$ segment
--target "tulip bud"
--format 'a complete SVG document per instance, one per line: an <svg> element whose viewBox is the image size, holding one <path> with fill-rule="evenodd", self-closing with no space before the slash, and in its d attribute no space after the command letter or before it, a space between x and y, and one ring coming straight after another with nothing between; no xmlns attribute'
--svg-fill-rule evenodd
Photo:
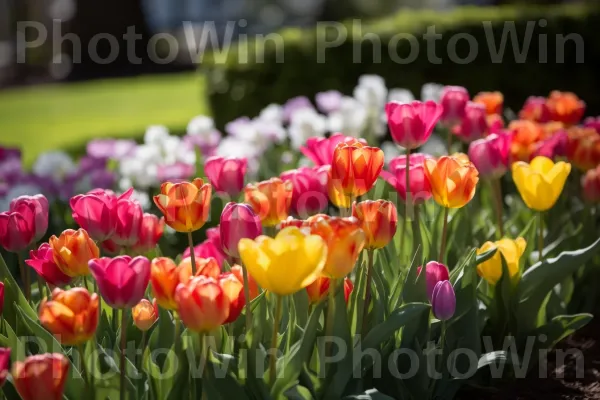
<svg viewBox="0 0 600 400"><path fill-rule="evenodd" d="M156 299L152 302L146 299L142 299L132 310L132 315L135 326L142 331L146 331L150 329L158 318L159 314Z"/></svg>
<svg viewBox="0 0 600 400"><path fill-rule="evenodd" d="M206 258L195 258L196 268L196 276L203 276L210 277L214 279L217 279L221 273L221 269L216 260L212 257ZM192 270L191 257L187 257L182 260L179 264L180 276L183 282L192 277ZM187 279L185 279L185 274L189 275Z"/></svg>
<svg viewBox="0 0 600 400"><path fill-rule="evenodd" d="M54 260L54 255L50 245L48 243L44 243L36 250L30 250L30 259L24 261L25 263L34 269L49 285L61 287L71 282L72 278L64 273L62 271L56 264Z"/></svg>
<svg viewBox="0 0 600 400"><path fill-rule="evenodd" d="M14 385L17 391L23 400L63 400L64 387L67 379L70 365L69 360L63 355L59 353L50 354L46 353L27 357L24 361L15 361L12 371Z"/></svg>
<svg viewBox="0 0 600 400"><path fill-rule="evenodd" d="M281 179L285 182L289 181L292 183L293 191L290 211L294 214L304 218L308 216L325 210L328 204L327 186L329 177L328 176L329 169L321 167L310 168L302 167L295 170L287 171L281 174Z"/></svg>
<svg viewBox="0 0 600 400"><path fill-rule="evenodd" d="M3 386L8 376L9 370L10 357L11 349L9 348L0 348L0 388Z"/></svg>
<svg viewBox="0 0 600 400"><path fill-rule="evenodd" d="M218 282L225 295L229 301L229 308L228 317L223 324L234 322L239 316L245 304L245 299L243 283L231 272L223 273L218 279Z"/></svg>
<svg viewBox="0 0 600 400"><path fill-rule="evenodd" d="M396 208L392 202L383 200L378 200L374 201L369 200L353 204L352 215L357 218L361 228L364 232L366 236L365 248L370 249L376 249L385 247L392 239L396 231L397 225L397 212Z"/></svg>
<svg viewBox="0 0 600 400"><path fill-rule="evenodd" d="M463 119L465 112L465 107L470 98L468 91L464 87L456 86L446 86L442 91L440 102L443 110L441 118L444 123L450 126L457 124Z"/></svg>
<svg viewBox="0 0 600 400"><path fill-rule="evenodd" d="M309 298L309 302L312 304L318 303L327 297L328 292L330 285L331 279L324 276L319 276L313 283L306 287L307 293ZM349 278L345 278L343 282L344 290L344 298L347 304L350 295L354 287L352 282Z"/></svg>
<svg viewBox="0 0 600 400"><path fill-rule="evenodd" d="M485 138L474 141L469 145L468 156L482 177L492 179L496 179L502 177L506 172L508 168L511 142L512 142L512 134L508 133L502 133L498 134L491 134Z"/></svg>
<svg viewBox="0 0 600 400"><path fill-rule="evenodd" d="M99 257L99 249L83 228L78 230L66 229L58 238L53 235L49 240L55 262L59 269L65 274L72 277L89 275L88 261Z"/></svg>
<svg viewBox="0 0 600 400"><path fill-rule="evenodd" d="M594 203L600 202L600 165L594 169L589 170L582 178L581 182L583 190L583 196L585 200L589 202Z"/></svg>
<svg viewBox="0 0 600 400"><path fill-rule="evenodd" d="M436 318L442 321L448 320L454 316L456 305L456 296L452 284L448 279L437 283L433 291L431 301L433 313Z"/></svg>
<svg viewBox="0 0 600 400"><path fill-rule="evenodd" d="M131 247L137 243L139 239L139 234L144 216L143 210L140 203L136 200L127 198L118 198L116 210L117 216L117 220L115 232L111 238L117 245L124 247Z"/></svg>
<svg viewBox="0 0 600 400"><path fill-rule="evenodd" d="M99 290L107 304L114 308L121 309L134 307L144 296L150 277L150 262L146 257L139 256L132 259L130 256L119 256L111 259L106 257L95 259L89 261L89 267L94 278L97 281Z"/></svg>
<svg viewBox="0 0 600 400"><path fill-rule="evenodd" d="M207 159L205 165L205 172L209 181L217 193L227 193L232 199L236 199L244 188L244 179L247 168L247 160L244 158L224 158L215 156Z"/></svg>
<svg viewBox="0 0 600 400"><path fill-rule="evenodd" d="M33 196L21 196L11 201L10 206L10 211L15 211L21 203L32 204L34 207L34 219L35 233L34 240L37 241L41 240L46 233L48 225L48 216L49 208L48 201L45 196L40 194Z"/></svg>
<svg viewBox="0 0 600 400"><path fill-rule="evenodd" d="M249 204L262 221L262 225L268 227L275 226L280 222L288 217L291 205L293 190L291 182L284 182L278 178L273 178L256 184L248 184L244 190L245 194L245 202Z"/></svg>
<svg viewBox="0 0 600 400"><path fill-rule="evenodd" d="M230 305L229 299L216 280L202 276L194 278L187 283L178 285L175 295L175 300L178 312L182 320L188 329L195 332L209 332L221 326L228 319Z"/></svg>
<svg viewBox="0 0 600 400"><path fill-rule="evenodd" d="M164 217L158 218L156 215L148 213L144 213L139 229L137 242L133 245L133 250L138 253L143 254L155 249L160 239L163 234L165 222L164 221Z"/></svg>
<svg viewBox="0 0 600 400"><path fill-rule="evenodd" d="M87 231L93 239L101 242L110 238L115 233L118 215L117 214L117 203L119 199L129 198L133 192L132 188L118 197L111 190L96 189L84 194L72 197L70 201L70 206L72 210L72 217L79 226Z"/></svg>
<svg viewBox="0 0 600 400"><path fill-rule="evenodd" d="M489 129L485 107L480 104L469 102L465 108L465 114L460 124L454 127L453 132L458 137L464 142L469 143L474 140L482 138L488 133Z"/></svg>
<svg viewBox="0 0 600 400"><path fill-rule="evenodd" d="M39 319L42 325L56 337L59 342L65 345L69 345L76 346L83 343L92 338L97 328L98 320L99 299L96 293L91 294L84 288L77 287L64 291L58 288L53 291L51 300L44 299L40 305L39 314Z"/></svg>
<svg viewBox="0 0 600 400"><path fill-rule="evenodd" d="M421 102L419 101L414 101L410 103L403 104L395 102L386 103L385 110L392 139L399 145L408 149L413 149L422 145L427 141L440 118L442 114L443 110L442 106L432 101Z"/></svg>
<svg viewBox="0 0 600 400"><path fill-rule="evenodd" d="M486 115L498 115L502 113L503 107L504 97L501 92L495 91L497 92L481 92L474 97L473 102L484 106L486 111Z"/></svg>
<svg viewBox="0 0 600 400"><path fill-rule="evenodd" d="M35 238L36 230L35 224L36 212L36 205L31 202L19 202L9 211L0 213L0 245L10 252L19 252L27 249L28 246L32 244Z"/></svg>
<svg viewBox="0 0 600 400"><path fill-rule="evenodd" d="M191 182L172 183L168 182L161 184L161 194L154 196L154 201L157 206L165 217L165 223L178 232L192 232L201 228L205 223L209 215L211 192L211 184L205 184L202 179L198 178Z"/></svg>
<svg viewBox="0 0 600 400"><path fill-rule="evenodd" d="M474 197L478 180L478 172L474 165L469 161L461 157L451 156L442 156L437 161L431 159L425 160L425 172L431 184L432 192L434 199L439 205L449 208L460 208L464 206Z"/></svg>
<svg viewBox="0 0 600 400"><path fill-rule="evenodd" d="M427 287L427 294L430 301L432 301L432 297L434 289L437 283L441 281L449 280L449 273L448 268L443 264L435 261L431 261L426 264L425 269L425 275ZM420 275L423 267L419 266L417 270L417 274Z"/></svg>
<svg viewBox="0 0 600 400"><path fill-rule="evenodd" d="M252 207L246 204L232 203L228 203L223 210L220 219L220 223L219 227L221 244L223 251L231 257L235 258L239 258L238 243L243 238L254 239L262 233L262 228L259 216L253 211Z"/></svg>
<svg viewBox="0 0 600 400"><path fill-rule="evenodd" d="M351 144L356 142L360 142L366 145L366 141L349 136L345 136L340 133L334 133L329 138L313 137L309 138L306 142L306 145L300 147L301 152L314 163L317 167L331 165L333 160L333 156L335 149L339 143L344 143Z"/></svg>

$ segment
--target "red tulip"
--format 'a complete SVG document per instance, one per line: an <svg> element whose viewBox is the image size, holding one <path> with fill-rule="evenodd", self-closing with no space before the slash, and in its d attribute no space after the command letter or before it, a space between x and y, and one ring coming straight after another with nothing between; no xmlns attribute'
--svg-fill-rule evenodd
<svg viewBox="0 0 600 400"><path fill-rule="evenodd" d="M21 202L9 211L0 213L0 245L10 252L19 252L27 249L28 246L32 244L35 238L36 230L35 224L36 212L36 205L31 202Z"/></svg>
<svg viewBox="0 0 600 400"><path fill-rule="evenodd" d="M224 322L224 324L233 322L238 318L245 304L245 297L243 287L243 283L231 272L222 273L218 280L219 285L228 299L229 301L229 316Z"/></svg>
<svg viewBox="0 0 600 400"><path fill-rule="evenodd" d="M445 281L449 280L449 273L448 269L445 265L435 261L431 261L426 264L426 272L427 294L431 302L434 289L437 283L441 281ZM418 267L417 274L420 275L423 267Z"/></svg>
<svg viewBox="0 0 600 400"><path fill-rule="evenodd" d="M546 99L543 97L530 96L526 101L523 107L519 113L519 118L522 120L527 120L536 122L545 123L550 120L550 112L546 103Z"/></svg>
<svg viewBox="0 0 600 400"><path fill-rule="evenodd" d="M51 246L47 243L43 243L37 250L30 250L30 259L24 261L25 263L34 269L49 285L61 287L70 283L72 278L64 273L62 271L56 264Z"/></svg>
<svg viewBox="0 0 600 400"><path fill-rule="evenodd" d="M430 182L424 170L424 160L433 158L426 154L414 153L409 155L409 187L411 202L419 204L431 198L432 195ZM407 197L406 184L406 156L405 155L394 158L390 163L389 171L382 171L380 176L393 186L402 199L406 201Z"/></svg>
<svg viewBox="0 0 600 400"><path fill-rule="evenodd" d="M175 294L175 300L178 312L182 320L188 329L195 332L209 332L221 326L229 317L229 299L224 292L218 282L211 278L200 276L194 278L186 283L181 283L177 286Z"/></svg>
<svg viewBox="0 0 600 400"><path fill-rule="evenodd" d="M143 209L138 201L127 197L120 197L117 202L116 212L117 214L117 220L115 232L111 238L116 244L125 247L130 247L136 244L139 239L139 234L144 216Z"/></svg>
<svg viewBox="0 0 600 400"><path fill-rule="evenodd" d="M468 102L465 108L465 114L460 124L454 127L453 133L463 141L469 143L474 140L482 138L488 133L489 128L485 106L472 102Z"/></svg>
<svg viewBox="0 0 600 400"><path fill-rule="evenodd" d="M39 241L46 233L48 225L48 216L49 208L48 201L45 196L39 194L34 196L21 196L11 201L10 206L10 211L15 211L20 204L33 204L35 211L34 210L35 218L34 216L35 229L35 241Z"/></svg>
<svg viewBox="0 0 600 400"><path fill-rule="evenodd" d="M288 181L292 182L293 189L291 207L290 211L294 214L304 218L325 210L328 204L328 193L327 189L329 168L325 167L316 167L312 168L302 167L297 169L284 172L279 176L284 182Z"/></svg>
<svg viewBox="0 0 600 400"><path fill-rule="evenodd" d="M247 160L244 158L227 158L214 156L206 160L205 167L206 176L217 193L226 193L233 198L237 198L243 189L244 185L244 179L247 168Z"/></svg>
<svg viewBox="0 0 600 400"><path fill-rule="evenodd" d="M250 274L248 274L248 282L250 299L252 300L257 297L261 293L256 282ZM243 275L243 271L242 267L238 265L231 266L231 273L237 278L240 283L244 283Z"/></svg>
<svg viewBox="0 0 600 400"><path fill-rule="evenodd" d="M443 108L441 118L443 122L449 125L453 125L461 122L465 114L465 107L470 98L468 91L464 87L456 86L445 86L441 95L440 102Z"/></svg>
<svg viewBox="0 0 600 400"><path fill-rule="evenodd" d="M219 228L220 232L221 247L226 254L237 259L240 257L238 249L238 243L243 238L254 239L262 233L262 227L260 219L250 206L246 204L230 203L225 206L221 215Z"/></svg>
<svg viewBox="0 0 600 400"><path fill-rule="evenodd" d="M111 259L106 257L90 260L89 267L98 284L99 290L108 305L114 308L132 308L143 298L150 279L150 263L148 259L140 256L133 258L126 256L119 256Z"/></svg>
<svg viewBox="0 0 600 400"><path fill-rule="evenodd" d="M52 354L44 354L27 357L23 362L19 361L15 362L12 373L15 387L17 391L23 400L62 400L63 396L64 388L68 375L70 364L66 357L58 353Z"/></svg>
<svg viewBox="0 0 600 400"><path fill-rule="evenodd" d="M9 371L9 366L11 349L9 348L0 348L0 386L1 388L4 384L8 375Z"/></svg>
<svg viewBox="0 0 600 400"><path fill-rule="evenodd" d="M595 168L587 171L585 175L581 179L581 183L583 191L583 196L585 200L592 203L596 203L600 202L600 164Z"/></svg>
<svg viewBox="0 0 600 400"><path fill-rule="evenodd" d="M485 138L474 141L470 144L468 152L469 159L475 166L482 177L495 179L504 175L508 169L509 163L509 158L512 140L512 133L500 133L490 135Z"/></svg>
<svg viewBox="0 0 600 400"><path fill-rule="evenodd" d="M578 96L573 93L569 92L552 91L546 102L549 111L551 120L562 122L567 125L575 125L579 123L585 112L586 105Z"/></svg>
<svg viewBox="0 0 600 400"><path fill-rule="evenodd" d="M393 140L398 144L409 149L413 149L422 145L427 141L440 118L443 110L442 106L432 101L423 102L415 101L411 103L404 104L393 102L387 103L385 109L388 119L388 123Z"/></svg>
<svg viewBox="0 0 600 400"><path fill-rule="evenodd" d="M155 249L160 239L163 234L165 222L163 217L160 218L154 214L144 213L142 221L139 228L138 237L137 241L133 247L133 250L138 253L142 254Z"/></svg>
<svg viewBox="0 0 600 400"><path fill-rule="evenodd" d="M70 201L70 206L72 210L72 216L76 223L82 228L86 230L93 239L100 242L110 238L115 233L118 215L117 214L117 203L120 198L129 198L133 192L133 187L118 197L110 190L96 189L84 194L72 197Z"/></svg>
<svg viewBox="0 0 600 400"><path fill-rule="evenodd" d="M348 144L351 144L358 141L366 145L366 141L349 136L345 136L340 133L334 133L329 138L311 137L306 141L306 145L300 147L301 152L317 166L332 165L333 155L334 151L338 144L344 142Z"/></svg>

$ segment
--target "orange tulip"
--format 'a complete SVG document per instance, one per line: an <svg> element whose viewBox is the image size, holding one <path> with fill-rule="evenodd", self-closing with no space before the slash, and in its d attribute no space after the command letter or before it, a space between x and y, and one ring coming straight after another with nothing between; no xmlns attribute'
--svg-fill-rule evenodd
<svg viewBox="0 0 600 400"><path fill-rule="evenodd" d="M313 304L321 301L327 296L330 285L330 278L325 276L321 276L306 288L309 299L309 302ZM348 302L351 293L354 287L352 281L348 278L344 278L344 297L346 302Z"/></svg>
<svg viewBox="0 0 600 400"><path fill-rule="evenodd" d="M211 184L205 184L199 177L190 182L173 183L167 182L162 184L159 195L154 196L154 201L157 206L165 217L165 223L176 231L181 232L192 232L201 228L205 223L208 218L209 214L211 195Z"/></svg>
<svg viewBox="0 0 600 400"><path fill-rule="evenodd" d="M584 114L586 105L578 96L573 93L569 92L552 91L546 102L548 108L551 120L563 122L567 125L574 125L579 123Z"/></svg>
<svg viewBox="0 0 600 400"><path fill-rule="evenodd" d="M202 276L194 278L185 284L178 285L175 295L175 300L178 312L182 320L188 329L197 332L209 332L219 327L226 321L229 316L230 301L225 292L216 280Z"/></svg>
<svg viewBox="0 0 600 400"><path fill-rule="evenodd" d="M77 287L65 291L57 288L53 291L51 300L44 299L40 305L39 314L39 318L42 325L56 337L59 342L66 345L78 345L83 343L92 338L97 328L99 313L99 297L96 293L91 294L84 288Z"/></svg>
<svg viewBox="0 0 600 400"><path fill-rule="evenodd" d="M249 293L250 301L257 297L260 293L259 288L256 282L250 274L248 274L248 279ZM242 267L238 265L231 266L231 272L238 280L243 285L244 281L243 276L243 272Z"/></svg>
<svg viewBox="0 0 600 400"><path fill-rule="evenodd" d="M511 154L513 161L524 161L528 162L536 148L537 143L544 137L544 131L541 125L533 121L527 120L518 120L510 123L508 128L513 134L511 146Z"/></svg>
<svg viewBox="0 0 600 400"><path fill-rule="evenodd" d="M188 268L183 268L176 265L174 261L169 258L163 257L152 259L151 268L151 276L150 281L153 294L159 305L165 309L172 310L176 310L177 305L174 299L176 289L179 283L187 283L192 276L191 263Z"/></svg>
<svg viewBox="0 0 600 400"><path fill-rule="evenodd" d="M352 271L360 253L365 245L365 234L361 228L357 219L353 217L349 218L331 217L322 214L311 217L306 221L309 226L312 234L320 236L326 243L328 249L326 262L324 267L323 274L331 278L339 279L345 277Z"/></svg>
<svg viewBox="0 0 600 400"><path fill-rule="evenodd" d="M437 160L429 159L425 160L425 172L430 181L434 200L443 207L452 208L460 208L466 205L473 197L475 193L478 180L478 171L470 161L466 162L458 158L450 156L443 156Z"/></svg>
<svg viewBox="0 0 600 400"><path fill-rule="evenodd" d="M504 96L501 92L495 91L497 92L481 92L473 98L473 102L481 104L485 107L487 115L501 114L503 109Z"/></svg>
<svg viewBox="0 0 600 400"><path fill-rule="evenodd" d="M243 283L231 272L223 273L218 279L218 282L225 295L229 301L229 308L228 317L224 323L229 323L235 321L239 316L245 304L245 299Z"/></svg>
<svg viewBox="0 0 600 400"><path fill-rule="evenodd" d="M59 353L50 354L46 353L27 357L24 361L16 361L13 367L12 374L15 388L23 400L62 400L63 396L64 388L68 375L70 364L67 358L63 355Z"/></svg>
<svg viewBox="0 0 600 400"><path fill-rule="evenodd" d="M201 275L217 279L221 273L221 270L218 263L214 257L203 258L195 257L196 269L196 277ZM192 276L192 270L191 257L187 257L182 260L179 264L180 269L182 274L190 273L186 280Z"/></svg>
<svg viewBox="0 0 600 400"><path fill-rule="evenodd" d="M353 204L352 215L359 220L361 228L365 233L366 237L366 241L365 248L372 249L383 248L391 241L396 231L397 225L397 212L396 208L392 202L383 200L378 200L374 201L369 200Z"/></svg>
<svg viewBox="0 0 600 400"><path fill-rule="evenodd" d="M59 237L54 236L50 237L49 242L55 263L64 274L72 277L89 275L90 271L87 263L92 259L99 257L99 249L95 243L84 229L75 230L67 229L61 233Z"/></svg>
<svg viewBox="0 0 600 400"><path fill-rule="evenodd" d="M569 130L566 149L566 155L570 162L578 168L585 171L595 168L596 166L600 164L600 134L595 130L591 128L584 128L574 127Z"/></svg>
<svg viewBox="0 0 600 400"><path fill-rule="evenodd" d="M336 190L347 196L354 198L365 194L373 187L384 165L384 154L381 149L367 146L360 142L351 144L341 143L336 146L333 157L330 174L330 179Z"/></svg>
<svg viewBox="0 0 600 400"><path fill-rule="evenodd" d="M146 299L142 299L132 310L132 315L134 323L139 330L144 331L149 330L158 318L159 314L156 299L151 302Z"/></svg>
<svg viewBox="0 0 600 400"><path fill-rule="evenodd" d="M260 218L263 226L268 227L275 226L288 217L291 205L293 190L291 181L285 182L278 178L273 178L254 184L248 184L244 190L246 204L250 204L254 211Z"/></svg>

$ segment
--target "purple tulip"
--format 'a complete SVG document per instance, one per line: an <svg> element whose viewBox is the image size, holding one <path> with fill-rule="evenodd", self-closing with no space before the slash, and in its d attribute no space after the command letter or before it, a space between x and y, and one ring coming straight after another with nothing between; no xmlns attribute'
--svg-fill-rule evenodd
<svg viewBox="0 0 600 400"><path fill-rule="evenodd" d="M456 297L451 281L445 280L437 283L433 291L431 302L434 316L443 322L453 317L456 307Z"/></svg>
<svg viewBox="0 0 600 400"><path fill-rule="evenodd" d="M258 216L249 205L241 203L236 203L230 202L225 207L221 215L220 222L220 235L222 247L226 254L235 258L239 258L238 243L243 238L253 239L260 235L262 231L262 225Z"/></svg>

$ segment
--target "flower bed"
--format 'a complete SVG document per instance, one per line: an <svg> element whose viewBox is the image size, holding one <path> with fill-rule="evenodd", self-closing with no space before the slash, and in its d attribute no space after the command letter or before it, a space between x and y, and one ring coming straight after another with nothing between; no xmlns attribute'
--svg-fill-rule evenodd
<svg viewBox="0 0 600 400"><path fill-rule="evenodd" d="M59 152L42 155L31 172L22 170L18 151L6 149L0 154L6 212L0 213L0 244L8 262L0 261L2 320L0 330L0 371L8 399L87 398L172 399L189 398L453 398L467 382L480 387L531 375L560 341L588 323L597 307L596 286L599 280L598 202L600 198L600 129L597 119L583 119L586 104L572 93L553 92L546 98L530 97L518 114L504 108L502 93L480 93L472 98L464 87L425 86L423 101L413 101L403 89L389 90L380 76L362 76L352 98L336 92L319 93L314 104L307 97L294 98L282 106L271 105L254 118L242 118L227 124L225 138L207 117L193 118L184 137L171 136L163 127L149 127L142 144L119 140L90 141L86 156L76 162Z"/></svg>

